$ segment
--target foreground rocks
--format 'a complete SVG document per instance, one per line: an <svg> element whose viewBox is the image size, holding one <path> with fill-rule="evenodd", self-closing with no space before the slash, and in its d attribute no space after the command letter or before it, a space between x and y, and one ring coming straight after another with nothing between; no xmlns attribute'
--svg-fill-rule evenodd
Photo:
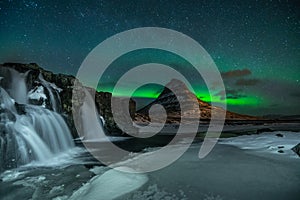
<svg viewBox="0 0 300 200"><path fill-rule="evenodd" d="M292 148L292 149L300 158L300 143L298 144Z"/></svg>

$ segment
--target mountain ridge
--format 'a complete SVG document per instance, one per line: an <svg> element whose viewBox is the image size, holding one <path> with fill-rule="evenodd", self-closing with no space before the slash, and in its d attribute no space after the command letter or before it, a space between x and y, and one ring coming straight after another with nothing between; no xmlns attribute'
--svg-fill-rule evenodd
<svg viewBox="0 0 300 200"><path fill-rule="evenodd" d="M212 106L208 103L198 98L188 89L184 83L176 79L172 79L165 87L159 96L152 102L144 107L140 109L136 112L136 122L149 122L150 120L148 114L149 110L153 105L158 104L162 105L165 109L167 113L167 123L179 123L180 121L181 115L192 120L199 119L198 112L194 111L200 108L200 120L206 121L211 119L211 110L213 109L216 114L217 112L217 117L226 112L226 120L257 120L261 118L253 116L241 114L225 110L220 107ZM186 103L192 102L192 99L197 98L197 105L190 105L188 109L188 113L181 113L180 105L178 99L179 98L185 98ZM178 97L168 88L173 88L178 92Z"/></svg>

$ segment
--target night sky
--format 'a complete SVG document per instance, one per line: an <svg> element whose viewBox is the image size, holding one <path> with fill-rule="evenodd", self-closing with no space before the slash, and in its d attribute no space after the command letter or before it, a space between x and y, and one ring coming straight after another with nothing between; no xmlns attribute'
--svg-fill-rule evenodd
<svg viewBox="0 0 300 200"><path fill-rule="evenodd" d="M300 4L295 1L172 1L79 1L30 1L5 0L0 2L0 63L7 62L37 63L44 68L55 72L75 75L82 62L91 50L108 37L126 30L139 27L162 27L172 29L184 33L199 42L212 57L222 74L226 88L228 108L233 111L248 114L260 115L269 114L300 114L299 104L300 100ZM187 69L187 64L166 52L152 51L137 52L123 56L111 68L110 80L103 78L99 85L99 90L112 91L111 82L115 81L124 70L142 61L157 61L183 70ZM200 98L207 101L218 101L223 94L217 94L210 100L202 80L192 80L196 87L196 95ZM148 86L136 93L137 97L155 98L162 88L155 86ZM123 94L126 95L126 87Z"/></svg>

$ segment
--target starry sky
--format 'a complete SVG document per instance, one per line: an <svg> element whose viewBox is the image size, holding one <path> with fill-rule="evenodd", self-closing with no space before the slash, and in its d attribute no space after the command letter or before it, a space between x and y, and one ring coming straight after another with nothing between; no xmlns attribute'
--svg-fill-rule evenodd
<svg viewBox="0 0 300 200"><path fill-rule="evenodd" d="M123 31L140 27L162 27L171 29L184 33L199 42L212 57L222 75L226 88L228 108L233 111L253 115L278 114L293 115L300 114L299 102L300 102L300 5L298 1L198 1L194 0L184 1L175 0L157 1L152 0L128 1L124 0L114 1L79 0L75 1L43 0L39 1L31 0L2 0L0 4L0 63L7 62L37 63L44 68L55 72L75 75L82 62L91 50L108 37ZM124 72L134 65L149 61L164 63L184 71L188 68L188 64L175 56L164 52L147 50L134 52L123 56L111 65L108 74L100 81L98 90L111 91L113 83ZM198 97L206 101L217 101L222 100L222 93L215 93L213 97L209 97L203 81L193 79ZM155 85L150 85L142 88L135 93L136 97L149 99L157 97L163 87ZM126 87L123 94L126 95Z"/></svg>

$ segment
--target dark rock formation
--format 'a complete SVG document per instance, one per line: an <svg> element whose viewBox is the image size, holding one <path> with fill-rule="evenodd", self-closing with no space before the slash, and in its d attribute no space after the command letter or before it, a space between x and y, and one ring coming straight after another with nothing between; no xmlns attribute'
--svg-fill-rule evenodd
<svg viewBox="0 0 300 200"><path fill-rule="evenodd" d="M292 149L300 158L300 143L298 144L292 148Z"/></svg>
<svg viewBox="0 0 300 200"><path fill-rule="evenodd" d="M275 131L269 128L261 128L263 129L258 129L256 132L256 134L259 134L265 132L271 132Z"/></svg>
<svg viewBox="0 0 300 200"><path fill-rule="evenodd" d="M198 113L194 111L200 107L200 119L206 121L210 120L211 116L212 109L218 116L226 112L226 119L233 120L254 120L258 118L254 117L235 113L228 111L226 111L220 107L214 107L210 105L210 104L199 99L188 89L184 83L178 80L174 79L166 85L163 91L156 100L151 103L145 107L137 111L136 117L136 121L141 123L145 122L149 122L148 114L149 110L153 105L158 104L162 105L165 109L167 113L167 123L180 123L181 116L188 118L192 121L193 120L199 120ZM178 98L184 98L187 103L185 110L188 110L184 113L181 113L181 110ZM177 96L168 88L173 88L179 92ZM198 102L195 104L192 100L196 98Z"/></svg>
<svg viewBox="0 0 300 200"><path fill-rule="evenodd" d="M83 91L80 93L76 92L76 94L80 94L83 95L77 98L73 98L74 101L72 105L72 97L74 86L75 81L77 81L74 76L70 75L60 74L55 74L49 71L45 70L34 63L27 64L13 63L3 63L0 67L6 67L14 69L19 72L24 73L28 73L26 81L28 90L37 90L38 87L42 85L39 79L39 74L42 74L43 78L49 83L53 83L62 90L59 94L61 101L61 105L58 106L61 107L60 113L64 116L67 123L71 130L73 137L78 137L77 131L74 125L74 121L72 113L73 106L77 107L82 105L80 103L85 95ZM90 88L84 87L91 91L95 92L95 103L99 113L105 120L105 127L108 134L117 135L123 134L114 121L111 110L111 102L112 94L107 92L98 92ZM135 109L135 104L134 100L130 99L129 106L129 111L132 117L134 117ZM37 105L42 105L43 101L40 99L29 99L30 103ZM46 100L46 107L50 109L51 107L49 100ZM44 90L45 94L49 97L48 91ZM22 106L19 105L21 113L22 111Z"/></svg>
<svg viewBox="0 0 300 200"><path fill-rule="evenodd" d="M280 133L277 133L276 136L279 137L284 137L284 135Z"/></svg>

